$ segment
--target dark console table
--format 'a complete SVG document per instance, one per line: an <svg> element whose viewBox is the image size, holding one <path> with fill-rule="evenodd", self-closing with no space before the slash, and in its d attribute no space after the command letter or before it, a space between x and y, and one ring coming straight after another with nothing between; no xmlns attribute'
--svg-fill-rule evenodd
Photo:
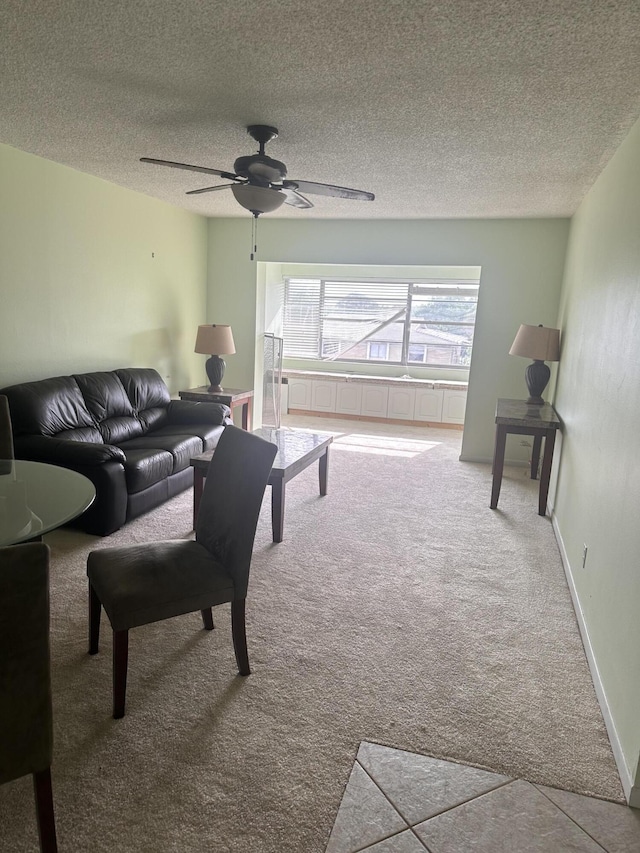
<svg viewBox="0 0 640 853"><path fill-rule="evenodd" d="M498 399L495 420L496 424L495 447L493 461L493 477L490 507L496 509L498 502L503 472L506 438L508 433L529 435L534 437L531 461L531 479L537 479L542 441L544 438L544 452L540 480L538 514L545 516L556 431L562 426L560 420L552 405L545 403L541 405L531 404L524 400Z"/></svg>

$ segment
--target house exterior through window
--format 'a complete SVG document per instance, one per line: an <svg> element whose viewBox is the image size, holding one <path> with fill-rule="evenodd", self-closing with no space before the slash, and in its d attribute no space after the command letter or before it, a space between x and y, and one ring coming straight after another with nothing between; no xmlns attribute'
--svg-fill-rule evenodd
<svg viewBox="0 0 640 853"><path fill-rule="evenodd" d="M302 278L287 277L285 281L284 357L303 359L467 368L470 364L479 286L479 281L463 281L443 280L417 281Z"/></svg>

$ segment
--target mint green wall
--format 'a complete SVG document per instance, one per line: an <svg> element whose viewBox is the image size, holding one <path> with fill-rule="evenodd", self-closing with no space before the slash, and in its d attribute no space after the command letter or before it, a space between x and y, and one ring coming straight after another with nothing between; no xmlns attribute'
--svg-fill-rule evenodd
<svg viewBox="0 0 640 853"><path fill-rule="evenodd" d="M572 221L565 279L561 300L562 350L558 372L555 404L565 423L555 496L555 518L607 702L630 778L634 777L640 752L640 339L640 125L639 121L589 192ZM583 544L588 546L586 565L582 567Z"/></svg>
<svg viewBox="0 0 640 853"><path fill-rule="evenodd" d="M70 373L130 366L155 366L173 391L204 382L204 357L193 354L197 325L206 321L207 226L204 218L85 174L5 146L0 146L0 290L3 304L0 313L0 385Z"/></svg>
<svg viewBox="0 0 640 853"><path fill-rule="evenodd" d="M525 360L506 355L520 323L555 325L569 223L567 219L497 220L388 220L305 220L302 212L299 218L286 220L263 217L259 222L258 261L288 264L310 263L320 264L478 266L482 269L480 294L463 445L463 458L489 461L493 450L495 402L498 397L526 397L524 380ZM232 323L238 353L227 360L228 385L253 383L258 264L249 260L251 225L250 216L233 219L212 219L209 224L210 241L208 321ZM521 450L515 443L508 448L509 456L520 458Z"/></svg>

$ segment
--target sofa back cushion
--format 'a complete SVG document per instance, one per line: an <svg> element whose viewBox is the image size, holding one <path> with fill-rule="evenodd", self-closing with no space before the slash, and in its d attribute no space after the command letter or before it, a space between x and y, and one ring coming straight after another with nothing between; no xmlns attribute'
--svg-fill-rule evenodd
<svg viewBox="0 0 640 853"><path fill-rule="evenodd" d="M103 441L107 444L116 444L142 435L144 431L142 424L139 420L120 380L114 372L96 372L75 375L74 377L82 393L87 408L100 432Z"/></svg>
<svg viewBox="0 0 640 853"><path fill-rule="evenodd" d="M38 381L23 383L3 389L2 393L8 397L14 437L34 435L54 436L78 441L102 442L102 437L95 425L76 380L71 376L61 376Z"/></svg>
<svg viewBox="0 0 640 853"><path fill-rule="evenodd" d="M165 383L156 370L149 368L128 368L114 371L124 388L136 415L143 427L143 432L161 427L167 420L167 409L171 400L169 391Z"/></svg>

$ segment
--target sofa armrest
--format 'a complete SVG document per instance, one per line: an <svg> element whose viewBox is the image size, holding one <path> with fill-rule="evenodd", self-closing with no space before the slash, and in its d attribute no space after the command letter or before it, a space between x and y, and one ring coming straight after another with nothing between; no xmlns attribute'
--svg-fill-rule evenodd
<svg viewBox="0 0 640 853"><path fill-rule="evenodd" d="M167 408L168 424L191 424L195 423L219 425L225 424L230 416L230 409L227 405L211 402L201 402L181 400L172 400Z"/></svg>
<svg viewBox="0 0 640 853"><path fill-rule="evenodd" d="M126 458L124 452L119 448L112 445L98 443L67 440L46 436L34 435L15 438L15 457L23 459L61 465L65 467L100 465L106 462L124 462Z"/></svg>

